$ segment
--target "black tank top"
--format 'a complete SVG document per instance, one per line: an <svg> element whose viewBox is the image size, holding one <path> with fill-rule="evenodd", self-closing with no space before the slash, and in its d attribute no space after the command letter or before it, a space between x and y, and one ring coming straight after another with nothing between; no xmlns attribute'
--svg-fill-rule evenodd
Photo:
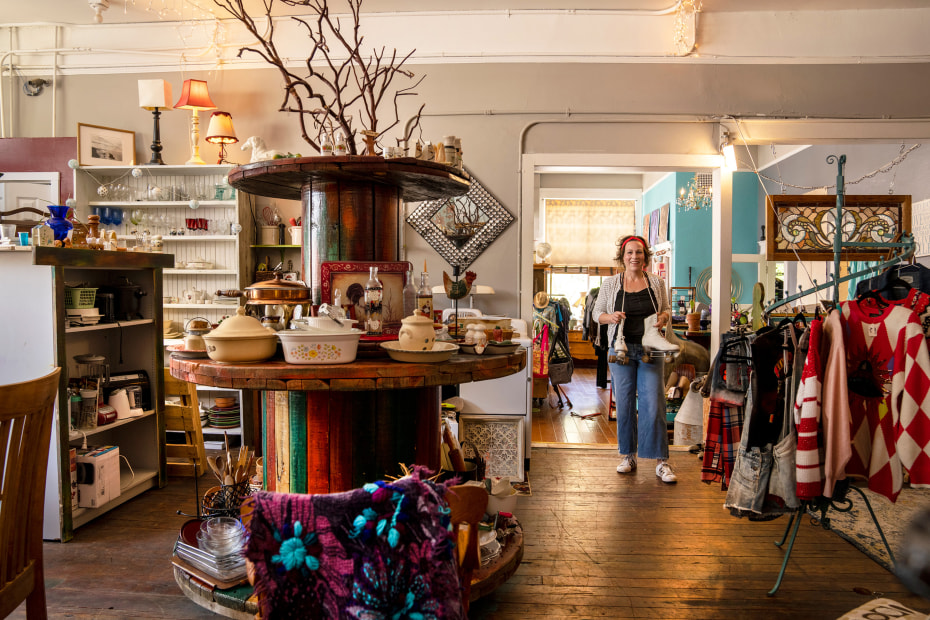
<svg viewBox="0 0 930 620"><path fill-rule="evenodd" d="M624 301L624 294L622 285L616 296L614 311L625 311L627 320L624 322L623 335L627 344L641 344L643 335L645 331L644 319L656 313L657 304L650 286L639 292L632 293L626 292Z"/></svg>

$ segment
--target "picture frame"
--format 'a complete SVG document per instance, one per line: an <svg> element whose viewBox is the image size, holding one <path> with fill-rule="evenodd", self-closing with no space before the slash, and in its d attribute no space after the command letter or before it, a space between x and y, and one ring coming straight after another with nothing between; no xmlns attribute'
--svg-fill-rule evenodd
<svg viewBox="0 0 930 620"><path fill-rule="evenodd" d="M679 302L683 302L687 312L690 312L692 300L696 302L696 287L670 287L670 302L673 314L681 314L679 311Z"/></svg>
<svg viewBox="0 0 930 620"><path fill-rule="evenodd" d="M78 154L78 161L81 166L121 166L135 165L135 132L90 124L78 123L77 132Z"/></svg>
<svg viewBox="0 0 930 620"><path fill-rule="evenodd" d="M475 457L475 450L485 459L485 477L508 477L513 481L521 481L525 480L524 461L524 415L504 415L459 413L459 440L462 445L465 458Z"/></svg>
<svg viewBox="0 0 930 620"><path fill-rule="evenodd" d="M790 260L821 261L833 260L833 234L836 204L836 195L771 195L766 197L766 261ZM843 232L844 243L883 242L898 241L902 233L911 231L911 195L846 195L844 199ZM884 260L890 249L886 247L850 247L842 249L841 260Z"/></svg>
<svg viewBox="0 0 930 620"><path fill-rule="evenodd" d="M368 280L370 267L378 267L378 278L383 286L382 313L385 333L395 333L399 330L403 317L403 292L408 271L412 266L409 261L386 262L346 261L330 261L321 263L321 303L333 304L335 291L341 291L342 303L362 326L367 317L364 311L363 297L356 297L360 290L363 294L365 284ZM353 297L350 299L350 286Z"/></svg>

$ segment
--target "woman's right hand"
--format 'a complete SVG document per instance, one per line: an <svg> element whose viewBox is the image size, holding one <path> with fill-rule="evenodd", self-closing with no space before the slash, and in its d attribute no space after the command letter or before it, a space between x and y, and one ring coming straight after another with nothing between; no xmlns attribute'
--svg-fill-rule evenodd
<svg viewBox="0 0 930 620"><path fill-rule="evenodd" d="M605 313L600 316L602 323L607 324L618 324L622 320L626 319L625 312L616 311L612 313Z"/></svg>

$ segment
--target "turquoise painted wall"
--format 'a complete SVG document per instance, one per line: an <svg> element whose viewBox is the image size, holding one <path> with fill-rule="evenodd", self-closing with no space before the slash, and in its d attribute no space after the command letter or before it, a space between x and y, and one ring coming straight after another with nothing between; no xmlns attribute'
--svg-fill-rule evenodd
<svg viewBox="0 0 930 620"><path fill-rule="evenodd" d="M666 203L670 203L669 234L674 246L671 286L689 286L689 267L692 287L701 271L711 266L712 219L710 210L690 211L678 211L676 204L678 193L694 177L693 173L680 172L671 174L643 194L641 213L637 213L637 229L641 232L646 216ZM736 254L754 254L758 252L758 240L761 232L758 220L759 205L761 201L761 189L754 174L747 172L736 172L733 176L733 233L732 252ZM741 282L742 288L738 303L751 304L752 288L757 279L757 267L755 263L733 264L734 271Z"/></svg>

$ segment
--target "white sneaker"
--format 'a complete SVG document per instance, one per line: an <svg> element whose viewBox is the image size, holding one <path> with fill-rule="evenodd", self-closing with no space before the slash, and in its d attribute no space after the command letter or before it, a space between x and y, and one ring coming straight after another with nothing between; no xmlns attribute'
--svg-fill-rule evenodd
<svg viewBox="0 0 930 620"><path fill-rule="evenodd" d="M659 461L656 467L656 475L665 483L677 483L677 477L667 461Z"/></svg>
<svg viewBox="0 0 930 620"><path fill-rule="evenodd" d="M630 455L624 455L620 463L617 467L617 473L630 473L636 470L636 461L634 456Z"/></svg>

